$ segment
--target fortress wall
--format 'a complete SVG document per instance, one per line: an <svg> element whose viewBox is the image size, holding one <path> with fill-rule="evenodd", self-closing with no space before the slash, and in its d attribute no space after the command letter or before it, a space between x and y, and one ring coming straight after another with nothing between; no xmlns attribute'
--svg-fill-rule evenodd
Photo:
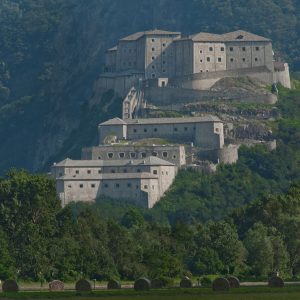
<svg viewBox="0 0 300 300"><path fill-rule="evenodd" d="M275 77L274 81L277 83L279 83L283 86L290 89L291 87L291 83L290 79L289 68L287 63L285 63L285 70L283 71L278 71L274 72L274 77Z"/></svg>
<svg viewBox="0 0 300 300"><path fill-rule="evenodd" d="M239 146L237 145L228 145L230 146L226 146L221 149L204 150L200 150L198 153L198 158L202 160L207 160L217 164L217 163L221 163L230 164L235 163L238 159L238 150Z"/></svg>
<svg viewBox="0 0 300 300"><path fill-rule="evenodd" d="M206 90L197 90L181 88L163 87L149 87L145 89L145 99L152 104L159 106L167 106L167 105L197 102L205 101L218 100L237 100L243 102L257 103L274 104L277 100L277 96L269 93L264 95L260 94L256 95L245 94L228 92L229 93Z"/></svg>

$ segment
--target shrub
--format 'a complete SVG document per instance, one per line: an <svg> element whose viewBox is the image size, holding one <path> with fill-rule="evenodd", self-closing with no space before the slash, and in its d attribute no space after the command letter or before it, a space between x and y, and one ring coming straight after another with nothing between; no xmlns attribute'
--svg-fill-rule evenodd
<svg viewBox="0 0 300 300"><path fill-rule="evenodd" d="M154 278L156 279L151 280L151 288L158 289L163 288L165 285L163 281L159 278Z"/></svg>
<svg viewBox="0 0 300 300"><path fill-rule="evenodd" d="M275 287L280 288L284 287L284 282L282 278L278 276L274 276L270 278L268 284L269 287Z"/></svg>
<svg viewBox="0 0 300 300"><path fill-rule="evenodd" d="M110 280L107 285L107 289L121 289L121 283L119 281L115 280Z"/></svg>
<svg viewBox="0 0 300 300"><path fill-rule="evenodd" d="M229 281L226 278L220 277L214 280L212 285L213 291L228 291L230 287Z"/></svg>
<svg viewBox="0 0 300 300"><path fill-rule="evenodd" d="M186 276L182 278L180 282L180 287L183 288L191 288L192 286L192 282L189 277Z"/></svg>
<svg viewBox="0 0 300 300"><path fill-rule="evenodd" d="M49 290L52 291L63 291L64 289L64 283L62 281L58 280L53 280L53 281L49 283Z"/></svg>
<svg viewBox="0 0 300 300"><path fill-rule="evenodd" d="M208 277L202 277L200 281L201 285L201 286L206 287L211 287L212 285L212 280Z"/></svg>
<svg viewBox="0 0 300 300"><path fill-rule="evenodd" d="M90 282L84 279L81 279L76 282L76 286L75 287L76 291L82 291L80 292L90 291L92 290L92 286L91 286Z"/></svg>
<svg viewBox="0 0 300 300"><path fill-rule="evenodd" d="M7 280L6 279L2 285L2 288L3 292L17 292L19 291L19 287L16 281L11 279Z"/></svg>
<svg viewBox="0 0 300 300"><path fill-rule="evenodd" d="M135 281L134 285L134 289L137 291L145 291L150 290L151 284L150 280L146 278L142 277L144 278L140 278Z"/></svg>
<svg viewBox="0 0 300 300"><path fill-rule="evenodd" d="M234 276L228 276L227 279L229 283L231 288L239 288L240 286L240 282L238 278Z"/></svg>

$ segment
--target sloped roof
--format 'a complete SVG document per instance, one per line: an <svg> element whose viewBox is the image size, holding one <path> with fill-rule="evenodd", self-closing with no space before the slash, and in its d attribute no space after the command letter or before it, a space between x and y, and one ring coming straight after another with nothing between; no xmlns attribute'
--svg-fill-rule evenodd
<svg viewBox="0 0 300 300"><path fill-rule="evenodd" d="M115 46L106 50L108 52L113 51L117 51L117 46Z"/></svg>
<svg viewBox="0 0 300 300"><path fill-rule="evenodd" d="M182 34L179 32L175 32L162 30L158 29L153 29L155 30L150 30L146 31L138 32L135 33L125 37L119 40L124 41L132 41L137 40L142 37L146 35L178 35Z"/></svg>
<svg viewBox="0 0 300 300"><path fill-rule="evenodd" d="M55 167L88 167L93 168L93 167L118 166L142 165L153 166L173 166L175 165L165 160L152 156L150 156L144 159L135 159L113 160L72 160L68 158L60 162L53 165Z"/></svg>
<svg viewBox="0 0 300 300"><path fill-rule="evenodd" d="M222 122L217 116L209 115L205 115L207 116L193 117L188 117L168 118L154 118L134 119L127 119L127 124L140 124L144 125L151 124L167 124L192 123L196 123L217 122Z"/></svg>
<svg viewBox="0 0 300 300"><path fill-rule="evenodd" d="M116 118L110 119L104 122L99 124L99 125L103 126L101 125L126 125L127 123L123 120L117 117Z"/></svg>
<svg viewBox="0 0 300 300"><path fill-rule="evenodd" d="M236 31L235 31L223 34L216 34L203 32L197 33L177 40L175 41L187 40L191 40L195 42L227 42L246 41L250 42L263 41L267 41L265 42L272 41L269 39L261 36L242 30L238 30Z"/></svg>
<svg viewBox="0 0 300 300"><path fill-rule="evenodd" d="M272 41L269 39L255 34L242 30L238 30L236 31L231 32L223 34L222 33L223 40L228 42L235 41Z"/></svg>

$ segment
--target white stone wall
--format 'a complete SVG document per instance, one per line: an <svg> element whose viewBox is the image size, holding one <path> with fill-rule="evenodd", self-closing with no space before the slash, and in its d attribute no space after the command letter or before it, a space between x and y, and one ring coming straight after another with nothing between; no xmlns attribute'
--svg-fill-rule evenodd
<svg viewBox="0 0 300 300"><path fill-rule="evenodd" d="M273 57L272 50L272 46L271 42L228 42L226 44L227 66L227 70L232 70L237 69L258 67L262 66L266 66L270 71L273 71L273 63L272 61Z"/></svg>
<svg viewBox="0 0 300 300"><path fill-rule="evenodd" d="M224 144L224 136L223 123L219 122L211 123L213 122L209 122L205 123L198 123L196 126L195 141L195 145L204 149L219 149L223 148Z"/></svg>
<svg viewBox="0 0 300 300"><path fill-rule="evenodd" d="M194 42L193 53L193 73L211 72L218 71L226 70L226 48L224 43L212 43Z"/></svg>
<svg viewBox="0 0 300 300"><path fill-rule="evenodd" d="M175 37L170 37L161 35L163 36L147 36L145 39L145 75L146 79L162 77L169 77L174 76L175 67L174 66L174 46L172 42Z"/></svg>

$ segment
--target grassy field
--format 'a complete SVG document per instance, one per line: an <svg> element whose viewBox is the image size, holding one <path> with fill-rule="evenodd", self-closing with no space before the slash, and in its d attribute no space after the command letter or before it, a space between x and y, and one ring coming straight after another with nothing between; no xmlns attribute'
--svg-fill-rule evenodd
<svg viewBox="0 0 300 300"><path fill-rule="evenodd" d="M182 289L176 288L170 289L152 290L148 292L136 292L132 289L128 290L110 291L105 290L101 291L97 291L90 293L83 293L79 294L75 292L30 292L8 293L0 293L0 299L66 299L70 300L74 299L85 300L92 299L119 300L127 300L131 299L142 300L164 300L168 299L183 300L194 300L198 299L209 300L296 300L300 299L300 285L295 286L288 286L281 289L273 289L266 287L242 287L238 289L233 289L228 292L214 292L209 288L204 288Z"/></svg>

